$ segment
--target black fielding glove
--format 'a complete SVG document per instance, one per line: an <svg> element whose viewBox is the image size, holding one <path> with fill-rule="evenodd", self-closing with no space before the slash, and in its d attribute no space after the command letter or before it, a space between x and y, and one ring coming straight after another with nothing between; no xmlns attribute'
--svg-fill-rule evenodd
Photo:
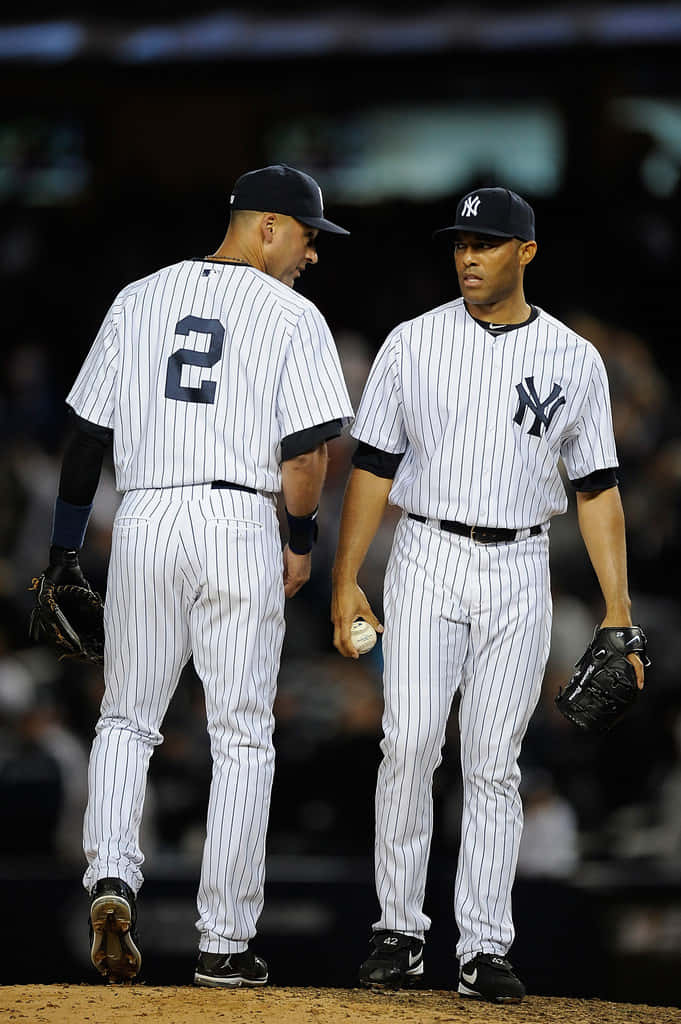
<svg viewBox="0 0 681 1024"><path fill-rule="evenodd" d="M29 620L29 637L37 642L45 642L53 649L59 658L72 658L103 665L104 639L103 616L103 603L99 594L92 590L80 568L77 550L58 547L53 545L50 550L50 563L40 576L33 580L31 589L35 591L35 604Z"/></svg>
<svg viewBox="0 0 681 1024"><path fill-rule="evenodd" d="M634 667L627 659L627 654L638 654L646 668L650 663L647 654L647 638L639 626L626 627L596 627L592 641L576 665L571 679L555 698L556 705L563 715L580 728L595 733L606 733L633 706L639 695Z"/></svg>
<svg viewBox="0 0 681 1024"><path fill-rule="evenodd" d="M82 572L79 562L78 551L74 549L67 549L53 545L50 549L50 563L43 574L56 585L72 585L85 587L89 586Z"/></svg>

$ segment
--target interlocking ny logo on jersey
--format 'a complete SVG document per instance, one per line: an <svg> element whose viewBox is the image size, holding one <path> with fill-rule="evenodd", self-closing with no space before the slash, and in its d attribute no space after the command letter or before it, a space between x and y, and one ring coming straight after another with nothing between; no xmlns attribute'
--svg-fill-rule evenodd
<svg viewBox="0 0 681 1024"><path fill-rule="evenodd" d="M525 378L525 387L521 384L517 384L516 388L519 398L519 405L513 421L521 426L528 408L535 418L528 432L529 435L540 437L542 425L547 429L559 408L566 403L566 399L561 396L562 387L555 383L549 396L543 402L539 397L535 387L533 375Z"/></svg>
<svg viewBox="0 0 681 1024"><path fill-rule="evenodd" d="M477 216L478 208L480 204L480 197L477 195L473 196L469 196L465 199L461 215L466 217L471 216Z"/></svg>

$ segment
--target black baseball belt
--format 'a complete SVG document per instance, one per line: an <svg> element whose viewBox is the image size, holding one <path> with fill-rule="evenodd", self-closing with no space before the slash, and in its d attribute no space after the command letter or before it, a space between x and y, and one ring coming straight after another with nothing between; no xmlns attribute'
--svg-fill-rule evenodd
<svg viewBox="0 0 681 1024"><path fill-rule="evenodd" d="M477 543L488 544L517 541L524 536L535 536L542 532L542 525L536 525L529 528L529 535L526 529L517 530L506 528L491 528L466 525L455 521L443 520L429 520L444 531L468 537ZM418 514L408 513L408 518L424 524L429 521L427 517Z"/></svg>
<svg viewBox="0 0 681 1024"><path fill-rule="evenodd" d="M222 489L246 492L254 494L258 493L257 489L247 486L221 480L216 480L211 483L211 489Z"/></svg>

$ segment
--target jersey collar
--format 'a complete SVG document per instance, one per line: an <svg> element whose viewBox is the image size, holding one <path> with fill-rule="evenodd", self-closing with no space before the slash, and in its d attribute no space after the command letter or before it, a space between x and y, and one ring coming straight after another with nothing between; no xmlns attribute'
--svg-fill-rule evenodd
<svg viewBox="0 0 681 1024"><path fill-rule="evenodd" d="M499 324L483 321L475 317L466 309L473 320L486 331L496 337L502 334L507 333L528 325L536 319L538 315L538 311L536 307L530 305L531 312L528 318L521 323Z"/></svg>
<svg viewBox="0 0 681 1024"><path fill-rule="evenodd" d="M219 259L208 257L191 257L190 262L206 262L215 265L223 265L253 268L251 264L241 260Z"/></svg>

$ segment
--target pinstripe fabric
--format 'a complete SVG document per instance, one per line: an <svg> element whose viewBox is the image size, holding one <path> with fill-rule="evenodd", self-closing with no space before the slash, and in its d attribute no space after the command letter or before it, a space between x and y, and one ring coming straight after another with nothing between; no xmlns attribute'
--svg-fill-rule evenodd
<svg viewBox="0 0 681 1024"><path fill-rule="evenodd" d="M385 579L385 699L383 753L376 790L376 884L382 913L374 929L394 929L422 938L431 922L422 909L432 830L432 776L440 762L446 724L454 694L460 688L461 755L464 796L461 846L456 880L455 911L460 933L457 954L461 959L476 952L505 953L513 940L511 892L522 828L522 811L518 790L520 776L517 764L521 742L538 699L550 641L551 611L547 533L510 544L484 545L402 517L398 525Z"/></svg>
<svg viewBox="0 0 681 1024"><path fill-rule="evenodd" d="M597 349L541 309L534 321L494 337L469 315L461 298L397 327L386 339L371 369L352 430L353 437L386 451L405 453L394 479L389 501L409 512L481 526L520 528L542 523L567 509L567 499L558 468L559 457L563 458L569 478L577 479L596 470L617 467L607 377ZM519 403L517 387L531 377L540 399L546 399L557 384L566 402L537 437L529 432L534 416L529 411L521 424L514 422Z"/></svg>
<svg viewBox="0 0 681 1024"><path fill-rule="evenodd" d="M347 423L353 415L333 338L321 313L308 299L254 268L195 260L178 263L124 288L112 304L66 401L83 418L114 430L114 460L117 490L177 486L223 479L272 493L281 490L280 442L287 435L337 418ZM166 394L173 356L182 363L179 384L182 389L213 389L212 400L183 399ZM194 365L178 353L209 353L212 344L216 350L213 365Z"/></svg>
<svg viewBox="0 0 681 1024"><path fill-rule="evenodd" d="M90 797L85 817L84 843L89 865L84 882L89 889L99 877L122 877L136 892L142 883L139 835L147 770L153 747L162 741L160 726L184 665L193 651L196 670L204 685L213 764L213 774L199 896L200 948L214 953L245 950L262 907L266 826L274 763L272 706L284 629L281 549L274 502L261 496L194 485L183 488L130 491L124 496L115 519L105 612L105 673L107 684L90 761Z"/></svg>

